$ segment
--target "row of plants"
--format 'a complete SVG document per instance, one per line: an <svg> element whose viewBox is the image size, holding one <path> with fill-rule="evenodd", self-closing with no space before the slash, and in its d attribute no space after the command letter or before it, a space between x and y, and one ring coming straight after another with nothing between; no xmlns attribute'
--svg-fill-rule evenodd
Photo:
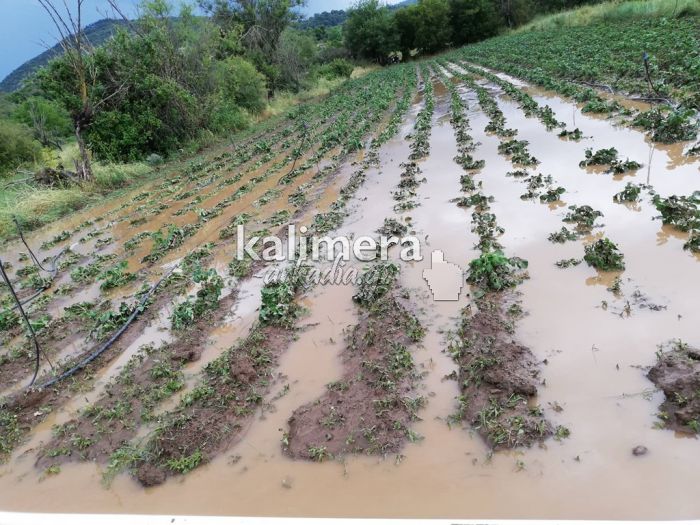
<svg viewBox="0 0 700 525"><path fill-rule="evenodd" d="M474 181L474 170L465 169L460 180L464 196L456 200L458 206L475 208L472 214L472 230L478 237L476 247L482 254L470 262L467 275L478 310L464 309L459 326L451 339L448 351L459 368L455 375L460 387L458 411L450 418L453 423L465 421L478 432L493 450L531 445L552 436L568 435L568 430L563 427L553 427L539 406L531 406L530 401L537 391L534 381L526 386L514 377L537 377L537 368L528 349L512 341L512 326L521 312L514 290L526 277L527 261L505 255L498 238L504 231L489 207L493 199L481 193L481 184ZM453 82L446 82L452 96L451 120L459 146L471 147L474 141L468 133L469 125L466 106ZM491 130L504 129L505 121L495 104L482 93L479 100L485 112L492 117L489 124Z"/></svg>

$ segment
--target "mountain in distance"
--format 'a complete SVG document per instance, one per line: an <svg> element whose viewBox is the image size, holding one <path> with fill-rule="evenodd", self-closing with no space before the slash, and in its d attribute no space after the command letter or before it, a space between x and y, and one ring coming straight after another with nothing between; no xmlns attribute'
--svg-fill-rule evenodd
<svg viewBox="0 0 700 525"><path fill-rule="evenodd" d="M347 10L332 10L315 14L301 21L297 24L300 29L314 29L320 27L332 27L342 25L347 19ZM391 11L395 10L415 4L418 0L402 0L404 1L388 6Z"/></svg>
<svg viewBox="0 0 700 525"><path fill-rule="evenodd" d="M62 45L58 42L56 45L21 65L8 75L0 84L0 91L7 92L12 92L18 90L21 86L22 82L32 74L45 65L53 58L63 53ZM85 27L84 32L85 36L93 46L99 46L112 36L118 28L127 26L127 22L121 19L103 19Z"/></svg>
<svg viewBox="0 0 700 525"><path fill-rule="evenodd" d="M49 62L53 58L61 54L63 50L60 43L56 45L21 65L8 75L0 84L0 92L12 92L18 90L21 86L23 81ZM84 34L93 46L99 46L109 39L121 27L128 27L128 23L122 19L103 19L85 27ZM301 29L314 29L318 27L331 27L342 25L347 18L347 10L333 10L315 14L297 23L297 27ZM418 0L403 0L402 2L388 6L392 10L399 9L416 3Z"/></svg>

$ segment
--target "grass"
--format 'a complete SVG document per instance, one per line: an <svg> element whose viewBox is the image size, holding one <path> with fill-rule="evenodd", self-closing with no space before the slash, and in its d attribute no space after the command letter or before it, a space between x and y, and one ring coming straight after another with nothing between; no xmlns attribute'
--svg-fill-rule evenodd
<svg viewBox="0 0 700 525"><path fill-rule="evenodd" d="M6 182L4 189L0 190L0 240L11 238L17 235L12 216L16 216L23 229L30 230L39 228L90 205L101 203L106 195L146 180L155 172L145 163L119 164L94 164L95 181L81 185L63 188L43 188L19 182L8 187ZM20 181L18 176L15 180Z"/></svg>
<svg viewBox="0 0 700 525"><path fill-rule="evenodd" d="M578 9L539 17L515 30L514 33L522 33L532 31L544 31L562 28L587 26L602 23L616 23L648 18L675 17L679 18L694 15L700 15L700 4L695 0L636 0L621 2L608 2L595 5L584 6Z"/></svg>

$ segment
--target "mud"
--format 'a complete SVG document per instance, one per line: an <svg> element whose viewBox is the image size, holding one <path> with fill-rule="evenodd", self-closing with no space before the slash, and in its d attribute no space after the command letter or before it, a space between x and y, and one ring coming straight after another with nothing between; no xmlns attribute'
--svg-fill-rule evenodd
<svg viewBox="0 0 700 525"><path fill-rule="evenodd" d="M284 452L291 458L317 461L342 458L350 454L385 455L399 452L408 439L417 439L411 427L417 416L417 411L426 402L416 391L419 375L409 349L423 336L423 329L411 310L408 294L393 285L391 290L371 305L361 310L358 324L348 334L347 343L341 355L343 375L327 386L327 393L316 400L296 409L289 420L289 430L283 441Z"/></svg>
<svg viewBox="0 0 700 525"><path fill-rule="evenodd" d="M469 423L493 450L531 445L543 441L554 434L554 426L544 417L543 409L535 403L538 387L542 382L540 375L540 365L528 348L514 340L514 324L521 312L519 303L512 294L488 294L476 302L478 311L472 314L470 309L464 310L462 321L449 351L459 365L458 380L461 388L460 407L457 417Z"/></svg>
<svg viewBox="0 0 700 525"><path fill-rule="evenodd" d="M647 377L653 382L655 386L663 391L665 398L659 409L658 416L663 427L680 432L694 435L700 433L700 351L681 342L676 342L658 352L658 362L649 370Z"/></svg>
<svg viewBox="0 0 700 525"><path fill-rule="evenodd" d="M0 400L0 410L12 415L15 419L18 430L17 441L21 441L34 427L42 422L49 414L68 402L76 395L86 393L92 390L96 372L116 358L136 340L140 337L154 317L154 313L172 300L172 295L178 287L177 283L169 286L165 285L161 291L166 293L158 293L155 299L146 311L137 317L130 327L107 351L65 380L51 388L25 390L14 393ZM71 367L71 363L78 362L84 357L91 353L93 349L89 349L62 366L66 370ZM37 378L37 384L42 384L60 374L48 373Z"/></svg>
<svg viewBox="0 0 700 525"><path fill-rule="evenodd" d="M38 455L37 467L43 470L70 461L93 461L105 463L116 450L130 441L135 435L140 424L154 420L154 411L160 403L183 388L182 370L184 366L199 359L206 346L212 328L220 323L236 301L237 293L231 293L222 299L213 315L201 319L173 342L157 348L146 347L131 359L117 377L105 387L103 394L97 402L82 410L81 417L71 420L55 430L53 439L46 444Z"/></svg>
<svg viewBox="0 0 700 525"><path fill-rule="evenodd" d="M168 476L184 473L210 461L214 456L240 439L245 429L250 423L263 398L269 391L279 358L294 337L294 329L278 326L265 326L254 330L245 340L208 366L204 373L204 383L162 422L156 434L149 442L146 449L147 457L134 466L136 479L144 486L151 486L164 482Z"/></svg>

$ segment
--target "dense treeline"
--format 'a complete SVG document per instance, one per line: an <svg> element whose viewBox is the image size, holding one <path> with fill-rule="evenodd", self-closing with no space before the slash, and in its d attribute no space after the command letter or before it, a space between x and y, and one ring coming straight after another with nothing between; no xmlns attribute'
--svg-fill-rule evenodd
<svg viewBox="0 0 700 525"><path fill-rule="evenodd" d="M124 27L102 45L93 49L83 36L83 28L69 28L62 32L64 52L28 80L20 90L0 102L0 174L10 172L20 164L41 161L47 150L74 140L79 147L80 161L64 168L75 171L82 180L92 179L91 160L125 162L143 159L151 155L166 156L205 136L220 135L242 129L266 108L272 94L282 91L298 92L324 79L350 76L354 66L345 59L352 57L382 63L432 53L490 37L506 27L523 24L535 14L563 9L596 0L425 0L403 7L381 5L379 0L360 0L350 11L327 13L329 24L347 16L344 26L300 28L298 12L304 0L197 0L197 5L206 16L195 16L193 8L186 5L176 12L168 0L141 0L139 20L124 22ZM43 3L75 8L79 2L42 0Z"/></svg>
<svg viewBox="0 0 700 525"><path fill-rule="evenodd" d="M448 48L482 40L495 35L504 28L512 28L528 22L537 14L553 12L586 4L597 3L602 0L420 0L415 4L395 11L378 0L361 0L349 13L344 27L346 44L352 56L384 63L400 50L402 58L419 54L431 54Z"/></svg>
<svg viewBox="0 0 700 525"><path fill-rule="evenodd" d="M140 7L141 16L100 47L92 48L84 40L76 45L74 37L67 37L63 55L54 59L26 82L21 90L0 100L0 173L7 172L21 163L41 160L41 146L53 148L74 138L96 160L123 162L141 159L153 154L166 156L203 136L229 133L243 128L265 109L272 94L281 91L297 92L325 79L349 76L354 66L340 58L346 56L339 27L335 32L302 31L292 27L300 0L199 0L199 7L209 16L195 16L193 7L184 6L177 13L167 0L144 0ZM75 171L85 179L90 179L89 169L77 166Z"/></svg>

